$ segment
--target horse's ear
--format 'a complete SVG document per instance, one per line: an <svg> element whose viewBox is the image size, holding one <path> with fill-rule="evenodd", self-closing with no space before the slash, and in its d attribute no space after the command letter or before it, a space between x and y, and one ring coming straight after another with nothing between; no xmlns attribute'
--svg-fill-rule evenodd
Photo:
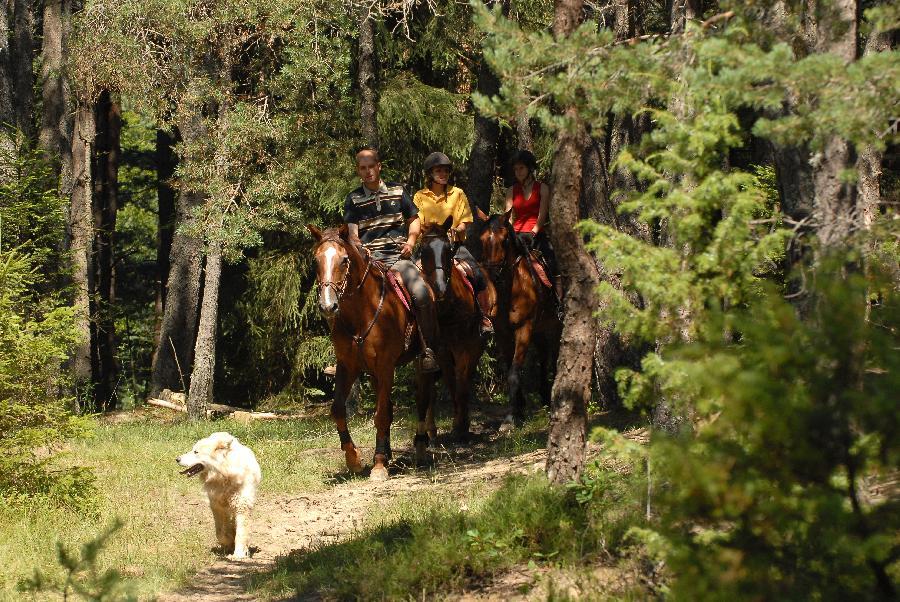
<svg viewBox="0 0 900 602"><path fill-rule="evenodd" d="M339 228L339 234L340 238L344 240L348 240L350 234L348 225L344 222Z"/></svg>
<svg viewBox="0 0 900 602"><path fill-rule="evenodd" d="M510 222L513 209L514 208L511 208L503 214L504 216L504 221L506 222Z"/></svg>
<svg viewBox="0 0 900 602"><path fill-rule="evenodd" d="M489 217L489 216L484 213L480 207L476 207L475 216L476 219L481 222L488 221Z"/></svg>
<svg viewBox="0 0 900 602"><path fill-rule="evenodd" d="M444 231L448 231L452 228L453 222L453 218L452 216L448 216L441 226L441 227Z"/></svg>
<svg viewBox="0 0 900 602"><path fill-rule="evenodd" d="M322 238L322 234L321 230L312 224L307 224L306 226L309 231L312 235L316 242L320 242Z"/></svg>

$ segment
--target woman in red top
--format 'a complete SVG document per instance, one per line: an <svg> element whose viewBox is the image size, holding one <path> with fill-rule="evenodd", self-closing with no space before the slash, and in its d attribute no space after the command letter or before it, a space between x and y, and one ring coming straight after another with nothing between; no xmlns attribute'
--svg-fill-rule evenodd
<svg viewBox="0 0 900 602"><path fill-rule="evenodd" d="M530 151L520 150L514 156L511 162L516 182L508 191L506 197L506 211L512 210L512 223L519 242L529 249L538 248L551 271L551 277L556 275L555 255L549 242L549 237L546 231L550 197L549 187L544 183L536 180L534 175L537 167L536 159Z"/></svg>

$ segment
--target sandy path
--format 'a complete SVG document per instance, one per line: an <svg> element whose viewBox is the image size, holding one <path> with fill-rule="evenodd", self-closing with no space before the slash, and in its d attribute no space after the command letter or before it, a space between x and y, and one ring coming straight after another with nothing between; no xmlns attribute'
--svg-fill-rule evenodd
<svg viewBox="0 0 900 602"><path fill-rule="evenodd" d="M325 543L334 542L365 526L363 522L365 508L381 499L425 488L441 487L446 489L462 491L476 482L499 485L503 476L511 472L527 472L544 468L545 450L485 461L444 457L437 462L439 467L435 472L403 470L386 482L374 483L366 479L356 479L338 484L323 493L290 496L260 496L252 518L251 545L256 549L251 558L240 562L223 558L198 572L187 586L175 592L162 595L158 599L164 602L211 601L240 601L257 600L255 596L246 592L246 581L249 574L270 570L278 557Z"/></svg>

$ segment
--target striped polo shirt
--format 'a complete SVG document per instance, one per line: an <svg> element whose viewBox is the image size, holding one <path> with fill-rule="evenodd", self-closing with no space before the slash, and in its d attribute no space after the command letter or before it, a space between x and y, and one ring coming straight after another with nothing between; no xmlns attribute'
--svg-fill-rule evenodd
<svg viewBox="0 0 900 602"><path fill-rule="evenodd" d="M418 216L418 210L401 184L381 182L378 191L372 191L362 186L353 191L346 197L344 205L344 222L357 224L361 241L377 258L393 264L399 258L400 250L407 239L406 221Z"/></svg>

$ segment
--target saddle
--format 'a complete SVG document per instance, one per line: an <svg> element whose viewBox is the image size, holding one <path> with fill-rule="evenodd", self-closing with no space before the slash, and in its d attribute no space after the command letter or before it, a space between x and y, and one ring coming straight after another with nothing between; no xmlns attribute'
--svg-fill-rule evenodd
<svg viewBox="0 0 900 602"><path fill-rule="evenodd" d="M411 344L413 331L416 321L413 309L412 299L410 294L398 273L391 269L385 269L384 272L393 292L399 298L405 309L409 317L409 319L406 330L404 334L404 350L408 350Z"/></svg>
<svg viewBox="0 0 900 602"><path fill-rule="evenodd" d="M460 273L465 284L474 298L475 294L474 286L475 276L472 266L465 262L455 259L453 261L456 270Z"/></svg>
<svg viewBox="0 0 900 602"><path fill-rule="evenodd" d="M531 250L528 257L529 265L532 272L539 282L545 287L549 289L553 288L552 282L548 276L548 269L539 251ZM520 255L516 262L517 263L524 258Z"/></svg>

